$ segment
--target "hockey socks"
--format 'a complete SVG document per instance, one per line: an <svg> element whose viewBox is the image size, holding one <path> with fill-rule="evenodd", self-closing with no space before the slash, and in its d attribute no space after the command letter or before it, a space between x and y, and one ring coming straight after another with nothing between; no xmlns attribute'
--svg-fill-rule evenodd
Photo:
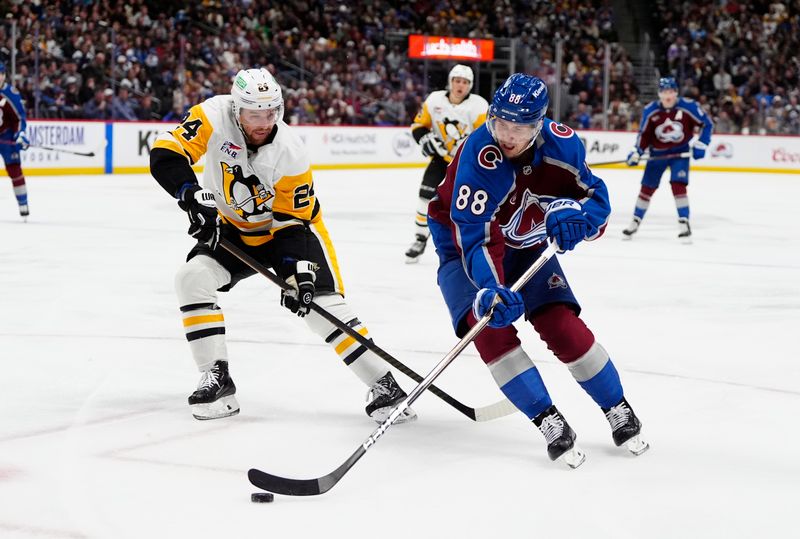
<svg viewBox="0 0 800 539"><path fill-rule="evenodd" d="M204 304L193 304L181 306L184 330L192 352L199 369L203 371L211 367L216 360L227 360L227 352L225 338L225 325L223 313L219 307L214 304L202 303Z"/></svg>
<svg viewBox="0 0 800 539"><path fill-rule="evenodd" d="M322 337L334 350L342 360L364 384L370 387L389 372L384 362L374 353L361 344L353 337L339 329L312 310L304 319L312 331ZM364 337L370 339L368 330L357 317L341 296L337 294L327 294L314 297L316 303Z"/></svg>
<svg viewBox="0 0 800 539"><path fill-rule="evenodd" d="M175 286L180 306L186 338L189 343L193 357L200 371L205 371L211 368L217 360L228 360L225 338L225 325L223 313L217 304L217 290L230 282L230 274L221 264L206 255L197 255L182 266L175 277Z"/></svg>
<svg viewBox="0 0 800 539"><path fill-rule="evenodd" d="M531 420L552 406L552 401L539 372L522 349L518 348L489 366L496 383L507 398L511 402ZM522 368L526 369L510 378L512 374Z"/></svg>
<svg viewBox="0 0 800 539"><path fill-rule="evenodd" d="M20 164L10 164L6 166L7 173L11 180L15 196L19 206L27 206L28 202L26 182Z"/></svg>
<svg viewBox="0 0 800 539"><path fill-rule="evenodd" d="M688 221L690 211L687 190L687 184L675 182L671 182L671 187L676 206L677 212L679 219L685 219Z"/></svg>
<svg viewBox="0 0 800 539"><path fill-rule="evenodd" d="M642 185L636 203L634 211L634 216L639 218L640 221L643 218L649 207L652 196L656 190L655 188Z"/></svg>

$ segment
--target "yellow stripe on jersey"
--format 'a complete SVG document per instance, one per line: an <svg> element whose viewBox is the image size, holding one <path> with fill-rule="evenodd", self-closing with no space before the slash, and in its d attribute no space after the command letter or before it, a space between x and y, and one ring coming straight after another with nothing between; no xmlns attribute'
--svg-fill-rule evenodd
<svg viewBox="0 0 800 539"><path fill-rule="evenodd" d="M223 314L219 314L195 316L189 317L183 319L183 325L187 327L215 322L224 322Z"/></svg>
<svg viewBox="0 0 800 539"><path fill-rule="evenodd" d="M192 164L196 163L207 151L208 143L213 132L213 127L207 117L201 105L196 105L189 110L187 118L179 125L175 129L168 131L180 145L183 150L189 157Z"/></svg>
<svg viewBox="0 0 800 539"><path fill-rule="evenodd" d="M257 247L265 244L273 239L272 235L268 233L264 235L260 236L249 236L242 234L239 236L242 242L246 245L252 247Z"/></svg>
<svg viewBox="0 0 800 539"><path fill-rule="evenodd" d="M154 142L153 149L158 148L167 149L179 154L188 156L184 150L178 142L174 138L170 140L159 138Z"/></svg>
<svg viewBox="0 0 800 539"><path fill-rule="evenodd" d="M486 113L481 113L477 118L473 124L473 129L477 129L479 127L484 123L485 123L487 115Z"/></svg>
<svg viewBox="0 0 800 539"><path fill-rule="evenodd" d="M305 172L292 176L283 176L274 184L275 196L272 208L273 213L282 213L304 221L310 221L316 201L313 190L313 182L311 170L309 167Z"/></svg>
<svg viewBox="0 0 800 539"><path fill-rule="evenodd" d="M423 103L422 109L418 113L415 117L412 124L411 129L413 130L419 127L423 127L432 128L432 118L429 111L428 112L427 103Z"/></svg>

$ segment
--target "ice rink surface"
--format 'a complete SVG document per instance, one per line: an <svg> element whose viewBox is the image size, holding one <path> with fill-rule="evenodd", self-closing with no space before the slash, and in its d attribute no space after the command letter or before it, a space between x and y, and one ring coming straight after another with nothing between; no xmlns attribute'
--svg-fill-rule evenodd
<svg viewBox="0 0 800 539"><path fill-rule="evenodd" d="M559 258L584 310L583 317L620 369L627 396L641 418L652 449L637 459L613 445L606 419L525 323L518 323L526 348L538 364L554 400L575 429L588 461L575 472L548 461L542 436L521 414L486 423L474 424L428 392L415 403L419 422L394 426L329 494L313 498L277 497L272 505L251 504L246 471L250 466L293 477L319 477L337 467L376 427L363 412L365 388L301 322L278 305L278 288L257 275L220 298L226 319L231 368L242 410L237 417L207 422L193 420L186 402L199 377L189 354L173 289L173 277L191 246L186 216L149 176L28 178L32 217L21 224L8 181L0 188L0 355L2 362L0 421L0 538L110 538L266 537L407 538L449 537L706 538L800 537L796 508L800 493L800 366L796 332L800 331L800 176L693 172L689 190L695 243L680 245L673 199L663 183L634 242L620 241L638 193L639 170L605 170L614 210L605 236ZM403 252L411 242L416 193L422 170L317 171L316 187L339 257L351 304L381 346L423 375L456 343L435 280L436 260L431 250L418 265L404 265ZM435 383L470 407L485 406L503 397L471 346ZM414 382L396 375L408 392Z"/></svg>

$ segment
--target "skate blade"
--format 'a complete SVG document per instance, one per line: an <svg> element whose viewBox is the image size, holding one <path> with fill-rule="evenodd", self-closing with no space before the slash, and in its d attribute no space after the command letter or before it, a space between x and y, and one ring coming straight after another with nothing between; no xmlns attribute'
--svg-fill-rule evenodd
<svg viewBox="0 0 800 539"><path fill-rule="evenodd" d="M376 423L381 424L389 417L394 408L392 407L385 407L374 410L370 416ZM403 413L395 422L395 424L407 423L417 420L417 414L410 408L403 412Z"/></svg>
<svg viewBox="0 0 800 539"><path fill-rule="evenodd" d="M567 451L561 456L556 461L562 462L571 469L575 469L582 465L585 461L586 457L584 452L579 448L577 446L573 446L573 448Z"/></svg>
<svg viewBox="0 0 800 539"><path fill-rule="evenodd" d="M622 241L630 241L633 239L633 235L629 235L623 234L622 239Z"/></svg>
<svg viewBox="0 0 800 539"><path fill-rule="evenodd" d="M639 435L636 435L624 444L626 449L636 456L640 455L648 450L650 447L649 443L641 439Z"/></svg>
<svg viewBox="0 0 800 539"><path fill-rule="evenodd" d="M407 264L415 264L419 262L419 257L406 257L405 262Z"/></svg>
<svg viewBox="0 0 800 539"><path fill-rule="evenodd" d="M229 395L211 403L201 403L190 406L194 418L200 420L208 420L229 417L238 414L240 410L238 403L233 395Z"/></svg>
<svg viewBox="0 0 800 539"><path fill-rule="evenodd" d="M691 237L683 237L678 239L681 241L679 242L685 245L689 245L693 243Z"/></svg>

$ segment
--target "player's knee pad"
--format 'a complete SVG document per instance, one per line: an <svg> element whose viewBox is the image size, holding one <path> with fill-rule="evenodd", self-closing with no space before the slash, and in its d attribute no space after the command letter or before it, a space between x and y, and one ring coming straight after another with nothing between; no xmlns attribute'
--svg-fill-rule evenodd
<svg viewBox="0 0 800 539"><path fill-rule="evenodd" d="M679 182L670 182L672 192L675 197L684 196L687 194L687 184Z"/></svg>
<svg viewBox="0 0 800 539"><path fill-rule="evenodd" d="M574 361L587 353L595 341L594 336L585 324L568 305L561 303L554 303L546 306L532 315L531 322L537 332L548 347L561 362L568 363Z"/></svg>
<svg viewBox="0 0 800 539"><path fill-rule="evenodd" d="M180 268L175 277L175 289L181 306L193 304L216 303L217 295L217 289L229 283L232 275L218 262L209 256L199 255L194 257Z"/></svg>
<svg viewBox="0 0 800 539"><path fill-rule="evenodd" d="M6 170L9 177L12 181L22 179L24 179L23 173L21 167L20 163L13 163L9 164L6 164Z"/></svg>
<svg viewBox="0 0 800 539"><path fill-rule="evenodd" d="M477 336L474 341L475 346L478 351L481 358L487 365L491 365L495 361L521 346L516 330L512 325L502 328L495 328L487 327L481 332ZM476 322L473 313L469 311L467 320L470 327L475 326Z"/></svg>
<svg viewBox="0 0 800 539"><path fill-rule="evenodd" d="M332 293L330 294L323 294L315 296L314 302L341 321L348 324L353 321L358 322L357 317L341 295ZM327 340L334 332L341 332L333 324L314 311L311 311L304 319L311 330L318 335Z"/></svg>

